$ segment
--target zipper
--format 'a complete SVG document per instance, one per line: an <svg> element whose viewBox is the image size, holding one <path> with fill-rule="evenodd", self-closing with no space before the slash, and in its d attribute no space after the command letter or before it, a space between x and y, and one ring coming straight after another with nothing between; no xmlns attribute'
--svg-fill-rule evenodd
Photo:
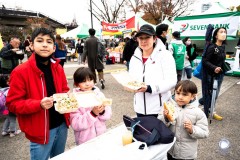
<svg viewBox="0 0 240 160"><path fill-rule="evenodd" d="M45 114L44 112L45 125L44 129L45 127L44 135L45 133L44 140L44 144L46 144L47 130L47 112L45 108L44 110ZM42 91L43 95L42 93L43 99L45 95L44 88L43 75L42 73L40 76L40 78L42 83L42 87L43 93Z"/></svg>
<svg viewBox="0 0 240 160"><path fill-rule="evenodd" d="M144 100L143 98L144 102L144 108L145 116L147 114L146 109L146 96L144 91L143 94ZM145 82L145 74L144 76L145 70L145 65L144 63L143 74L143 82Z"/></svg>

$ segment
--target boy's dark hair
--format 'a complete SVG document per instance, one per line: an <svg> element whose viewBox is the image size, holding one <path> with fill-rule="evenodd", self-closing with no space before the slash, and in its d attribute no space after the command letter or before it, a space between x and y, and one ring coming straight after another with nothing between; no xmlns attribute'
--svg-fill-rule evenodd
<svg viewBox="0 0 240 160"><path fill-rule="evenodd" d="M31 37L32 39L31 38L32 43L34 43L34 39L40 34L45 35L49 35L50 37L53 41L54 42L55 42L55 38L52 31L51 31L46 28L38 28L34 30Z"/></svg>
<svg viewBox="0 0 240 160"><path fill-rule="evenodd" d="M175 89L175 91L179 89L181 89L179 90L185 93L197 94L198 90L197 92L197 87L195 83L189 80L184 80L180 81L176 84Z"/></svg>
<svg viewBox="0 0 240 160"><path fill-rule="evenodd" d="M90 69L90 68L85 67L82 67L78 68L75 72L73 76L75 86L76 85L79 83L83 82L87 79L89 79L95 81L96 81L96 78L94 74Z"/></svg>
<svg viewBox="0 0 240 160"><path fill-rule="evenodd" d="M94 36L96 31L94 30L96 29L90 28L89 30L89 34L92 36Z"/></svg>
<svg viewBox="0 0 240 160"><path fill-rule="evenodd" d="M212 43L215 44L217 40L216 37L217 34L220 29L225 29L225 30L227 34L227 31L225 27L221 27L217 28L214 32L212 37L213 39L212 38ZM221 43L223 44L227 44L227 41L225 40Z"/></svg>
<svg viewBox="0 0 240 160"><path fill-rule="evenodd" d="M156 29L156 36L159 38L163 32L163 31L167 31L169 27L169 25L165 24L161 24L157 26Z"/></svg>

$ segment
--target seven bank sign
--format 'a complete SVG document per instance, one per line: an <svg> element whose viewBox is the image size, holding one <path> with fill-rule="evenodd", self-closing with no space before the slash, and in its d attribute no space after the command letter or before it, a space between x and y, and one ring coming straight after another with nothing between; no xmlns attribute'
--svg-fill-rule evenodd
<svg viewBox="0 0 240 160"><path fill-rule="evenodd" d="M226 28L228 37L229 36L236 36L238 28L238 26L240 23L240 12L232 12L234 13L229 12L231 13L215 14L211 15L195 16L191 16L179 17L175 18L173 27L173 31L180 31L181 33L181 37L191 36L200 37L204 37L206 33L207 27L210 23L211 24L213 25L215 29L221 27L222 27Z"/></svg>
<svg viewBox="0 0 240 160"><path fill-rule="evenodd" d="M182 33L188 29L189 27L189 30L197 30L195 31L205 30L206 32L208 25L190 25L187 23L185 24L181 24L180 32ZM214 29L222 27L228 29L226 30L230 29L230 23L226 23L224 24L212 24L214 28Z"/></svg>

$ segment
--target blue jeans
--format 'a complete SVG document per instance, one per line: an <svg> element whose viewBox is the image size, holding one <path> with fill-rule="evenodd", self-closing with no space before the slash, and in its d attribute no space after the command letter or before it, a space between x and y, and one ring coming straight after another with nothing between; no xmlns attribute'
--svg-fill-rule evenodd
<svg viewBox="0 0 240 160"><path fill-rule="evenodd" d="M202 84L203 101L204 105L204 111L207 117L209 116L209 110L211 106L212 96L213 86L213 82L215 78L218 82L218 85L216 93L216 98L217 100L220 91L221 85L223 80L224 74L216 75L218 76L213 76L208 74L207 71L203 71Z"/></svg>
<svg viewBox="0 0 240 160"><path fill-rule="evenodd" d="M59 126L55 128L50 130L49 144L40 144L32 142L30 142L30 150L31 160L48 160L48 159L58 155L64 152L65 148L66 140L67 140L68 130L65 122Z"/></svg>
<svg viewBox="0 0 240 160"><path fill-rule="evenodd" d="M192 75L192 68L190 67L185 67L184 70L186 74L187 78L187 79L191 79Z"/></svg>

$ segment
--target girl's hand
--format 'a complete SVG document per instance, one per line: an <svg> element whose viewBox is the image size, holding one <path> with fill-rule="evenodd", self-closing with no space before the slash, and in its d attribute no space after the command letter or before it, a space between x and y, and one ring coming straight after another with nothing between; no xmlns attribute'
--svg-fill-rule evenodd
<svg viewBox="0 0 240 160"><path fill-rule="evenodd" d="M96 115L98 116L100 112L99 111L99 106L95 106L94 108L93 106L92 112Z"/></svg>
<svg viewBox="0 0 240 160"><path fill-rule="evenodd" d="M103 105L99 106L98 107L99 113L101 113L105 110L105 106Z"/></svg>
<svg viewBox="0 0 240 160"><path fill-rule="evenodd" d="M193 133L192 122L190 120L186 120L185 122L184 120L184 127L190 135L191 134Z"/></svg>

